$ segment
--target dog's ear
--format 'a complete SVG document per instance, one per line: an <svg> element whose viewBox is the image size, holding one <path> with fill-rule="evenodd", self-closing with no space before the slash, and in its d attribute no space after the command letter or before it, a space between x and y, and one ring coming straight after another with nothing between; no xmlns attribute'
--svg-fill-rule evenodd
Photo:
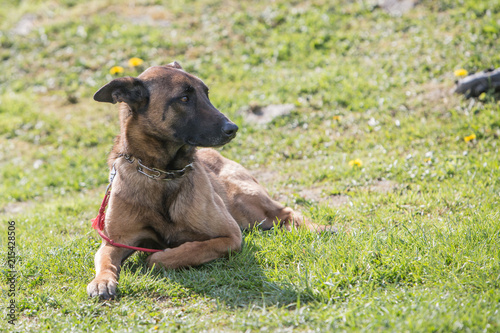
<svg viewBox="0 0 500 333"><path fill-rule="evenodd" d="M180 64L176 61L173 62L168 64L167 66L170 67L183 70L183 69Z"/></svg>
<svg viewBox="0 0 500 333"><path fill-rule="evenodd" d="M134 110L138 108L148 101L149 95L148 91L141 80L131 77L121 77L113 80L98 90L94 95L94 100L100 102L114 103L121 102L125 102Z"/></svg>

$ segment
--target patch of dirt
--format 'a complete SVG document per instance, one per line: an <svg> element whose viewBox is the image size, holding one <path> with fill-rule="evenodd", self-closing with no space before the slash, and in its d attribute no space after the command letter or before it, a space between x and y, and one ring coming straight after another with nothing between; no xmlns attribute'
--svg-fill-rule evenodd
<svg viewBox="0 0 500 333"><path fill-rule="evenodd" d="M280 178L280 176L278 172L269 170L255 170L250 173L257 179L259 183L264 184L270 184L274 182L276 182L276 180Z"/></svg>
<svg viewBox="0 0 500 333"><path fill-rule="evenodd" d="M408 12L413 9L418 2L418 0L379 0L378 2L378 6L380 7L390 14L396 16L400 16Z"/></svg>
<svg viewBox="0 0 500 333"><path fill-rule="evenodd" d="M392 192L398 188L398 183L394 181L386 180L381 180L377 181L368 187L369 190L373 192L384 193Z"/></svg>
<svg viewBox="0 0 500 333"><path fill-rule="evenodd" d="M24 36L28 35L35 27L36 16L32 14L26 14L21 17L21 18L16 25L11 31L14 34Z"/></svg>
<svg viewBox="0 0 500 333"><path fill-rule="evenodd" d="M429 83L423 86L424 91L421 96L425 100L431 102L441 102L446 103L453 94L453 90L451 89L449 85L437 84Z"/></svg>
<svg viewBox="0 0 500 333"><path fill-rule="evenodd" d="M297 194L307 200L314 201L319 203L326 204L331 207L339 207L347 204L351 201L349 196L342 194L329 195L325 196L323 193L325 189L320 187L318 188L311 188L302 190Z"/></svg>
<svg viewBox="0 0 500 333"><path fill-rule="evenodd" d="M327 203L328 206L333 207L338 207L349 204L351 201L349 196L341 194L337 195L332 195L322 201L326 203Z"/></svg>
<svg viewBox="0 0 500 333"><path fill-rule="evenodd" d="M144 7L140 6L126 6L119 9L122 14L129 19L132 24L139 25L147 25L154 26L167 27L171 25L171 20L173 19L173 15L169 12L162 6L148 6Z"/></svg>
<svg viewBox="0 0 500 333"><path fill-rule="evenodd" d="M424 106L432 105L433 112L434 110L441 114L447 114L450 108L452 108L457 104L460 99L456 97L453 93L454 86L451 85L451 81L442 83L432 82L432 81L417 87L416 87L414 92L408 97L409 105L426 105Z"/></svg>
<svg viewBox="0 0 500 333"><path fill-rule="evenodd" d="M310 201L314 201L319 202L322 198L322 193L323 189L321 188L305 188L307 189L302 189L302 190L298 192L298 195L303 198Z"/></svg>
<svg viewBox="0 0 500 333"><path fill-rule="evenodd" d="M270 122L274 119L282 116L289 115L295 108L295 104L270 104L272 105L265 106L251 105L239 111L243 113L244 118L247 122L260 125L264 125Z"/></svg>
<svg viewBox="0 0 500 333"><path fill-rule="evenodd" d="M34 205L30 202L11 202L4 206L0 211L1 212L7 214L17 214L21 213L25 210Z"/></svg>

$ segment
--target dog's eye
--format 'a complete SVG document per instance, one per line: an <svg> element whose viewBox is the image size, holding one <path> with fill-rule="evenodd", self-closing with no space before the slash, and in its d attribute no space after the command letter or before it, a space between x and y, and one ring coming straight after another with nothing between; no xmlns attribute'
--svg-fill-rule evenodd
<svg viewBox="0 0 500 333"><path fill-rule="evenodd" d="M187 103L189 100L190 99L186 96L184 96L180 98L181 102Z"/></svg>

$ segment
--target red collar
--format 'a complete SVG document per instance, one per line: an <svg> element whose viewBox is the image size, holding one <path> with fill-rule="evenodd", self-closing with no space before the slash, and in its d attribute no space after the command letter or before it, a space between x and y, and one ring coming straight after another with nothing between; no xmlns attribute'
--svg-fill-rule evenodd
<svg viewBox="0 0 500 333"><path fill-rule="evenodd" d="M98 233L101 237L111 245L117 247L125 248L137 251L148 252L154 253L163 251L163 250L143 248L139 247L130 246L123 244L115 242L104 234L103 230L105 225L105 214L111 192L111 188L114 177L116 174L116 170L113 164L110 174L109 184L106 190L106 193L103 200L98 214L96 218L92 219L92 226Z"/></svg>

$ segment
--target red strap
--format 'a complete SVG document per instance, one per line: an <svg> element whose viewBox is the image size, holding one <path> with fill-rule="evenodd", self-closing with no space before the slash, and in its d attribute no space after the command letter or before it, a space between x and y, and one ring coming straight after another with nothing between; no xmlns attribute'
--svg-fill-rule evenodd
<svg viewBox="0 0 500 333"><path fill-rule="evenodd" d="M108 242L112 246L130 249L138 251L155 253L156 252L160 252L163 250L154 249L150 249L138 247L129 246L124 244L118 243L115 242L105 235L102 231L104 229L105 215L106 208L108 204L111 191L111 182L108 187L97 216L92 221L92 226L104 240Z"/></svg>
<svg viewBox="0 0 500 333"><path fill-rule="evenodd" d="M108 203L111 190L111 184L110 184L107 189L106 193L103 200L97 216L95 217L97 218L92 219L92 227L97 230L103 230L104 228L105 213L106 209Z"/></svg>
<svg viewBox="0 0 500 333"><path fill-rule="evenodd" d="M106 236L101 230L97 230L100 236L110 244L113 246L118 247L130 249L138 251L155 253L156 252L160 252L163 250L154 249L150 249L138 247L130 246L124 244L118 243L115 242Z"/></svg>

